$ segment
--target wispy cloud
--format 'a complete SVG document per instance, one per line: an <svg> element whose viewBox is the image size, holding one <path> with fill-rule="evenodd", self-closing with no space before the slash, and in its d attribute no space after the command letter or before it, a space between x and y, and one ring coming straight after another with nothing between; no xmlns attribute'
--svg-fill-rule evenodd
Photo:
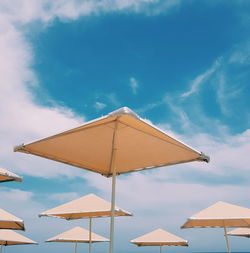
<svg viewBox="0 0 250 253"><path fill-rule="evenodd" d="M55 201L55 199L58 203L58 201L63 203L69 201L79 198L79 195L75 192L68 192L64 193L58 193L50 194L48 198L51 200Z"/></svg>
<svg viewBox="0 0 250 253"><path fill-rule="evenodd" d="M229 59L229 63L236 63L245 64L250 63L250 41L248 41L242 45L238 46L238 48L232 54Z"/></svg>
<svg viewBox="0 0 250 253"><path fill-rule="evenodd" d="M138 83L138 81L133 77L132 76L129 80L129 85L132 90L132 92L135 96L137 94L137 90L139 86Z"/></svg>
<svg viewBox="0 0 250 253"><path fill-rule="evenodd" d="M183 93L181 96L183 98L189 97L189 96L198 92L200 87L201 86L202 86L209 77L217 70L220 65L220 60L216 60L214 64L213 64L211 68L210 68L200 75L199 75L191 82L191 86L189 90L188 91Z"/></svg>
<svg viewBox="0 0 250 253"><path fill-rule="evenodd" d="M165 103L178 118L180 122L182 129L186 129L184 130L187 131L191 128L194 128L190 126L192 125L187 113L186 114L185 110L176 103L173 100L169 95L167 95L164 97L164 101Z"/></svg>
<svg viewBox="0 0 250 253"><path fill-rule="evenodd" d="M97 110L100 110L104 109L107 105L101 102L97 102L94 104L94 108Z"/></svg>
<svg viewBox="0 0 250 253"><path fill-rule="evenodd" d="M154 15L165 12L181 4L182 0L170 0L166 1L152 0L106 0L100 1L96 0L90 1L86 1L70 0L66 1L56 0L52 1L48 0L39 0L35 1L25 0L15 0L11 1L5 0L0 1L0 7L2 17L9 20L11 22L19 22L23 24L27 24L33 21L39 20L46 24L53 21L56 17L62 20L75 20L82 16L88 16L92 14L96 14L112 12L120 12L127 11L125 12L143 13L150 15Z"/></svg>
<svg viewBox="0 0 250 253"><path fill-rule="evenodd" d="M121 106L121 104L118 98L117 99L117 95L114 93L110 93L112 94L109 94L106 96L108 100L108 101L112 106L119 107Z"/></svg>
<svg viewBox="0 0 250 253"><path fill-rule="evenodd" d="M218 75L216 79L215 78L217 85L216 93L217 95L217 101L220 107L221 112L226 116L230 116L233 113L231 109L230 102L235 99L237 99L240 95L242 91L243 88L242 87L238 87L235 85L228 85L228 83L226 83L231 81L226 79L225 73L221 72L223 73L218 73Z"/></svg>

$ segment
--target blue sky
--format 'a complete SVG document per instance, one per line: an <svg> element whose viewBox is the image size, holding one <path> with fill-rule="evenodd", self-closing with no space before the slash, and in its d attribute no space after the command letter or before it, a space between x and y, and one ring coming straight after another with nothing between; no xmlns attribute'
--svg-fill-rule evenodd
<svg viewBox="0 0 250 253"><path fill-rule="evenodd" d="M225 244L221 229L193 230L179 230L187 217L220 200L250 208L248 193L250 180L248 161L250 146L249 115L250 98L250 40L249 36L250 22L250 2L242 0L228 1L136 0L119 0L87 1L67 0L42 1L14 0L11 4L6 0L0 2L0 50L2 56L0 60L0 97L2 102L0 108L1 121L0 126L0 166L23 176L25 181L21 184L13 183L0 184L0 192L6 200L0 207L26 220L26 235L40 242L39 246L20 247L20 252L51 252L56 250L62 253L71 250L69 245L43 244L44 240L79 224L87 228L86 221L67 222L55 219L36 218L40 212L89 193L93 193L110 200L110 180L82 170L43 159L12 152L13 146L47 136L76 126L124 106L128 106L142 117L148 119L164 130L210 156L212 161L208 164L195 163L170 167L120 177L118 181L117 200L119 206L134 213L136 217L119 219L117 226L116 249L122 252L152 252L152 248L138 248L129 244L129 240L160 227L189 240L191 247L170 249L177 252L225 251ZM248 241L241 238L231 238L232 251L248 251ZM96 232L108 237L108 220L95 221ZM96 252L100 252L108 247L96 245ZM11 252L11 246L5 252Z"/></svg>

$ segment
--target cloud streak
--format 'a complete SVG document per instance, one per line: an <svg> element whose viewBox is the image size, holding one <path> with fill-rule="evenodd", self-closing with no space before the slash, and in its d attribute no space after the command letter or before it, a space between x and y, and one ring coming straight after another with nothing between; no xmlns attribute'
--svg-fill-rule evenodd
<svg viewBox="0 0 250 253"><path fill-rule="evenodd" d="M136 95L137 93L137 89L139 88L138 81L133 77L132 76L129 80L129 84L133 94Z"/></svg>
<svg viewBox="0 0 250 253"><path fill-rule="evenodd" d="M199 90L200 86L202 86L209 77L217 70L220 65L220 61L218 60L217 59L210 69L206 70L205 72L200 75L197 76L191 83L191 87L188 91L183 93L181 96L183 98L185 98L191 96L193 94L197 93Z"/></svg>

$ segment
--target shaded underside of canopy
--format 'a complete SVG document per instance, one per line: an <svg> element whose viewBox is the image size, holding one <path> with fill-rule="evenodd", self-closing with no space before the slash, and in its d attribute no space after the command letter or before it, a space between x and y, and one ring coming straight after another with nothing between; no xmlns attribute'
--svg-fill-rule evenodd
<svg viewBox="0 0 250 253"><path fill-rule="evenodd" d="M203 210L189 218L185 224L180 228L197 228L218 227L250 227L250 209L220 201L213 205Z"/></svg>
<svg viewBox="0 0 250 253"><path fill-rule="evenodd" d="M181 238L162 229L158 229L139 237L132 240L131 239L131 243L135 244L139 246L165 246L163 245L172 246L188 246L188 242L185 240Z"/></svg>
<svg viewBox="0 0 250 253"><path fill-rule="evenodd" d="M59 206L46 211L38 215L41 216L47 216L63 218L68 220L73 219L87 218L94 217L92 218L101 217L109 217L111 214L111 203L99 197L94 194L89 194L87 195ZM115 207L115 215L118 216L130 216L133 215L129 212L122 209L118 207Z"/></svg>
<svg viewBox="0 0 250 253"><path fill-rule="evenodd" d="M3 182L14 181L18 182L22 182L22 178L14 173L2 168L0 168L0 183Z"/></svg>
<svg viewBox="0 0 250 253"><path fill-rule="evenodd" d="M0 229L11 229L20 230L24 230L24 225L23 220L4 210L0 208Z"/></svg>
<svg viewBox="0 0 250 253"><path fill-rule="evenodd" d="M228 235L233 236L240 236L250 238L250 228L239 228L235 229L227 233Z"/></svg>
<svg viewBox="0 0 250 253"><path fill-rule="evenodd" d="M0 245L6 245L4 246L13 245L31 244L36 244L38 243L16 232L11 230L7 230L3 229L4 230L0 230Z"/></svg>
<svg viewBox="0 0 250 253"><path fill-rule="evenodd" d="M76 227L74 228L69 230L65 232L46 240L46 242L70 242L85 243L89 243L90 241L89 235L89 231L80 227ZM91 235L91 243L100 242L109 242L109 239L92 232Z"/></svg>
<svg viewBox="0 0 250 253"><path fill-rule="evenodd" d="M116 158L115 162L117 174L121 174L135 171L176 164L194 161L204 161L208 162L209 158L200 152L173 138L146 121L140 118L128 108L122 108L106 116L87 123L79 127L47 138L28 144L15 147L14 151L22 152L39 156L68 164L95 172L99 173L108 177L112 175L111 162L114 149L116 150ZM116 141L114 142L114 135Z"/></svg>

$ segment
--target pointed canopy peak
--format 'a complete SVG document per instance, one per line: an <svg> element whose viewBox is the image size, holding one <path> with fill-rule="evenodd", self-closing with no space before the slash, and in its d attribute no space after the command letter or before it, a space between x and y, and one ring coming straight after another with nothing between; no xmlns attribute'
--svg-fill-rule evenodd
<svg viewBox="0 0 250 253"><path fill-rule="evenodd" d="M111 117L119 116L124 115L129 115L135 118L139 118L139 116L133 111L129 108L127 107L123 107L121 108L109 113L108 115Z"/></svg>
<svg viewBox="0 0 250 253"><path fill-rule="evenodd" d="M250 218L250 209L236 205L231 204L226 202L220 201L199 212L192 216L190 219L207 219L212 218L216 219L223 218L221 219L240 218Z"/></svg>
<svg viewBox="0 0 250 253"><path fill-rule="evenodd" d="M184 246L188 246L188 245L187 241L181 238L162 229L157 229L153 231L137 238L131 241L131 243L133 243L139 246L148 246L153 245L151 246L162 245L173 245L178 246L176 245Z"/></svg>
<svg viewBox="0 0 250 253"><path fill-rule="evenodd" d="M62 233L47 240L45 241L48 242L77 242L86 243L90 242L89 233L89 231L85 229L78 226ZM91 241L94 242L107 242L110 240L93 232L91 234Z"/></svg>
<svg viewBox="0 0 250 253"><path fill-rule="evenodd" d="M89 194L82 197L66 203L54 208L41 213L39 216L51 216L58 217L70 220L71 219L75 219L95 217L109 217L111 214L111 203L99 197L94 194ZM115 215L118 216L129 216L133 215L131 213L120 208L116 206L115 209Z"/></svg>

